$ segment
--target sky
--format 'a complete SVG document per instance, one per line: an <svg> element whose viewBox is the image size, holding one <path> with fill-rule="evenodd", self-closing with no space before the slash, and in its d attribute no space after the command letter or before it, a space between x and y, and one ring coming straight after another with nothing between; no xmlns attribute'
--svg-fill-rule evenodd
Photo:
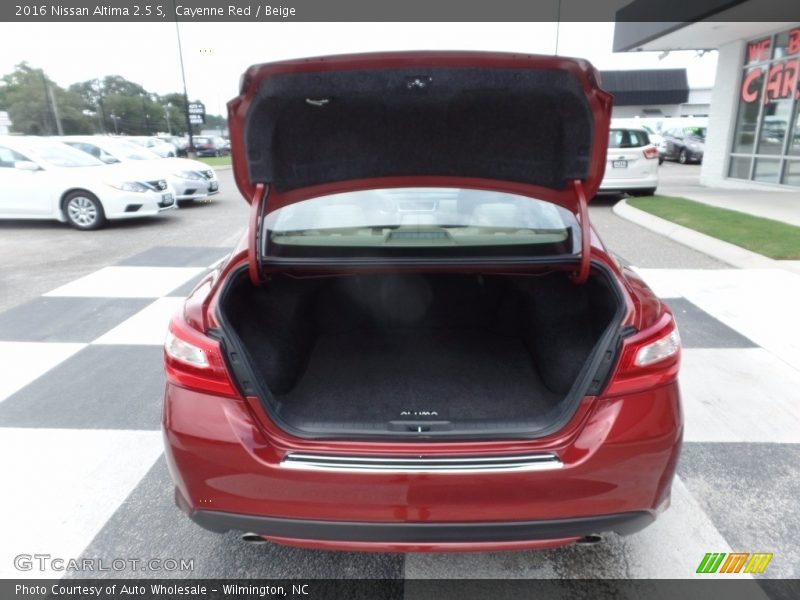
<svg viewBox="0 0 800 600"><path fill-rule="evenodd" d="M555 54L557 24L549 23L276 23L179 23L189 97L203 101L210 114L224 114L226 101L236 95L240 75L250 64L306 56L387 50L487 50ZM50 78L61 86L107 75L120 75L145 87L148 91L163 94L182 90L175 23L14 23L0 24L0 75L10 72L18 62L26 61L36 68L43 68ZM558 54L585 58L601 69L687 68L690 87L713 87L717 58L715 51L700 57L694 52L673 52L659 60L659 52L612 53L614 23L569 23L558 25Z"/></svg>

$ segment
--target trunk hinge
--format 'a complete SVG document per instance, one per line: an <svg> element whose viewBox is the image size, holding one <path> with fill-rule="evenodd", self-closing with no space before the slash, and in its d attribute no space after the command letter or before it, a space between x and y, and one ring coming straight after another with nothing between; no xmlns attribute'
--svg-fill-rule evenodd
<svg viewBox="0 0 800 600"><path fill-rule="evenodd" d="M249 267L249 275L251 280L254 285L260 285L263 281L263 268L262 264L263 254L262 242L263 238L263 221L266 210L267 198L269 194L269 187L262 183L257 183L251 203L251 209L249 223L248 257Z"/></svg>
<svg viewBox="0 0 800 600"><path fill-rule="evenodd" d="M590 268L591 240L591 235L588 211L588 205L583 184L581 180L574 180L573 184L578 202L578 218L581 236L580 265L577 271L572 274L572 281L577 284L584 284L588 279Z"/></svg>

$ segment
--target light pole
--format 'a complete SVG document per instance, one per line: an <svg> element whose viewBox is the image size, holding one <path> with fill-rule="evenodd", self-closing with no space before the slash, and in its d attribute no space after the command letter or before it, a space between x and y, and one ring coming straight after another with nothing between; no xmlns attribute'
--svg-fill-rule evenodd
<svg viewBox="0 0 800 600"><path fill-rule="evenodd" d="M170 115L169 108L173 107L172 106L171 102L164 106L163 105L165 117L168 127L168 131L170 136L172 136L172 131Z"/></svg>
<svg viewBox="0 0 800 600"><path fill-rule="evenodd" d="M114 123L115 135L119 135L118 126L118 121L121 117L118 116L112 113L110 117Z"/></svg>
<svg viewBox="0 0 800 600"><path fill-rule="evenodd" d="M175 6L175 0L173 0L173 8L176 14L176 34L178 46L179 60L181 69L184 97L184 114L186 122L188 138L187 158L196 158L195 149L193 143L193 134L192 125L189 113L189 99L187 90L184 65L183 61L182 48L179 25L177 18L177 10Z"/></svg>

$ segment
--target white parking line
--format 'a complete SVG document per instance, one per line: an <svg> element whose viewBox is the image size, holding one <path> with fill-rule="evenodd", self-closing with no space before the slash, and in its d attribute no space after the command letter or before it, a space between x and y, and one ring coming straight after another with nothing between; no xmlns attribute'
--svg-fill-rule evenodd
<svg viewBox="0 0 800 600"><path fill-rule="evenodd" d="M4 400L86 346L86 344L78 343L11 342L0 342L0 365L4 365L0 382L0 403Z"/></svg>
<svg viewBox="0 0 800 600"><path fill-rule="evenodd" d="M167 331L169 320L183 305L185 299L178 297L164 297L157 300L92 342L92 344L122 344L145 345L159 345L163 344Z"/></svg>
<svg viewBox="0 0 800 600"><path fill-rule="evenodd" d="M157 298L165 295L205 270L201 267L155 267L115 266L106 267L57 288L45 294L45 296L110 297L119 298Z"/></svg>
<svg viewBox="0 0 800 600"><path fill-rule="evenodd" d="M147 472L162 452L161 432L155 431L34 429L2 428L0 432L0 470L11 484L0 497L0 513L6 516L0 543L0 577L33 578L63 576L63 571L53 569L20 571L15 568L14 557L21 554L46 554L54 558L77 558Z"/></svg>
<svg viewBox="0 0 800 600"><path fill-rule="evenodd" d="M680 382L686 423L685 441L800 443L800 372L761 348L740 349L684 349L683 362L681 366Z"/></svg>

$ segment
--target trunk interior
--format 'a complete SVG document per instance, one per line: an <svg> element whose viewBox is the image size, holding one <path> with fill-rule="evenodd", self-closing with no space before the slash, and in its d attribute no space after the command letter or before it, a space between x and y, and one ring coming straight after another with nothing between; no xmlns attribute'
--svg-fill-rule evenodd
<svg viewBox="0 0 800 600"><path fill-rule="evenodd" d="M574 285L563 272L542 275L412 274L384 274L297 278L278 274L262 287L254 287L243 273L226 289L219 306L229 348L236 347L244 356L257 393L277 423L296 434L314 437L408 436L486 437L543 435L566 423L587 391L604 355L607 367L610 355L602 351L615 340L619 299L606 277L597 273L584 285Z"/></svg>

